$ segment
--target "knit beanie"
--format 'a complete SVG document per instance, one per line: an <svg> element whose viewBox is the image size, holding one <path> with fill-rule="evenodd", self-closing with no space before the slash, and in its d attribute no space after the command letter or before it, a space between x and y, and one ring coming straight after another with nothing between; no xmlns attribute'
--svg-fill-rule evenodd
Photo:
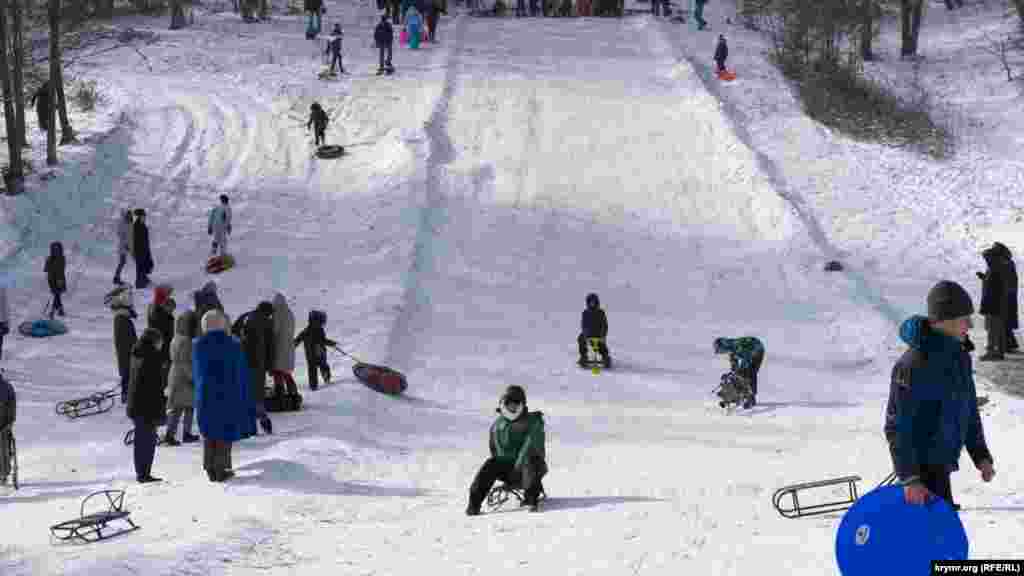
<svg viewBox="0 0 1024 576"><path fill-rule="evenodd" d="M932 321L942 321L971 315L975 312L970 296L964 288L953 281L943 280L932 287L927 296L928 316Z"/></svg>

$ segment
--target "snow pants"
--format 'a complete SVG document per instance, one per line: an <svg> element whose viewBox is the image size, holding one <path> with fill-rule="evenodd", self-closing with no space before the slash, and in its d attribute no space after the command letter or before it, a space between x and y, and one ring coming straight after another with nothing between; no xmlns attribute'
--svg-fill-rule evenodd
<svg viewBox="0 0 1024 576"><path fill-rule="evenodd" d="M11 467L12 456L10 451L12 431L9 428L0 433L0 484L4 483L12 472Z"/></svg>
<svg viewBox="0 0 1024 576"><path fill-rule="evenodd" d="M142 479L150 476L158 440L156 423L145 419L136 418L134 421L135 427L133 447L134 451L134 463L137 479Z"/></svg>
<svg viewBox="0 0 1024 576"><path fill-rule="evenodd" d="M580 359L585 361L588 357L588 350L589 346L586 335L581 333L577 338ZM603 361L607 363L610 358L610 353L605 341L603 339L600 345L598 351L601 356Z"/></svg>
<svg viewBox="0 0 1024 576"><path fill-rule="evenodd" d="M225 230L218 230L214 229L214 239L212 243L211 254L212 255L226 256L228 252L228 236Z"/></svg>
<svg viewBox="0 0 1024 576"><path fill-rule="evenodd" d="M525 503L535 502L541 491L541 482L546 467L542 459L533 454L524 464L520 470L516 470L513 462L501 460L491 457L484 462L474 479L469 492L469 503L472 508L479 509L495 482L500 479L503 483L523 489Z"/></svg>
<svg viewBox="0 0 1024 576"><path fill-rule="evenodd" d="M388 46L379 46L379 69L383 70L387 67L392 67L392 48L389 44Z"/></svg>
<svg viewBox="0 0 1024 576"><path fill-rule="evenodd" d="M418 49L421 39L422 29L418 26L408 26L409 42L409 47L412 49Z"/></svg>
<svg viewBox="0 0 1024 576"><path fill-rule="evenodd" d="M987 333L987 353L997 356L1004 356L1007 349L1006 326L1006 321L1002 316L985 315L985 326Z"/></svg>
<svg viewBox="0 0 1024 576"><path fill-rule="evenodd" d="M166 437L174 438L176 434L179 422L184 418L182 428L183 438L191 435L194 415L194 408L188 407L176 407L171 409L168 419L168 423L166 433Z"/></svg>

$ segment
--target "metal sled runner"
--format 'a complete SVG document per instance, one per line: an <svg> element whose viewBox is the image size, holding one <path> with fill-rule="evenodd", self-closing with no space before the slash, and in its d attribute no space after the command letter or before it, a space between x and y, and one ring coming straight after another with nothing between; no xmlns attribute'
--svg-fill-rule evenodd
<svg viewBox="0 0 1024 576"><path fill-rule="evenodd" d="M515 498L521 507L525 499L525 491L521 488L502 483L497 483L487 494L486 501L487 511L492 512L498 510L511 498ZM542 484L538 498L538 502L547 498Z"/></svg>
<svg viewBox="0 0 1024 576"><path fill-rule="evenodd" d="M862 480L860 476L853 475L833 479L795 484L781 488L775 492L772 498L773 507L783 516L792 519L844 511L854 504L858 498L856 483ZM846 485L848 493L845 499L810 505L802 505L799 500L798 493L821 488L836 487L834 486ZM895 473L891 473L877 487L892 484L896 481ZM784 507L783 499L787 496L792 496L792 507Z"/></svg>
<svg viewBox="0 0 1024 576"><path fill-rule="evenodd" d="M68 541L77 539L87 542L95 542L133 531L139 528L129 517L129 512L124 509L124 500L125 492L121 490L104 490L89 495L83 500L79 518L59 523L50 528L51 534L60 541ZM86 505L94 496L104 495L107 499L107 509L89 514L85 513ZM128 524L129 528L123 528L113 533L103 534L103 530L108 530L108 523L118 520L122 520Z"/></svg>
<svg viewBox="0 0 1024 576"><path fill-rule="evenodd" d="M73 419L107 412L113 408L120 393L118 386L107 391L95 393L89 396L82 398L60 402L56 404L56 414Z"/></svg>

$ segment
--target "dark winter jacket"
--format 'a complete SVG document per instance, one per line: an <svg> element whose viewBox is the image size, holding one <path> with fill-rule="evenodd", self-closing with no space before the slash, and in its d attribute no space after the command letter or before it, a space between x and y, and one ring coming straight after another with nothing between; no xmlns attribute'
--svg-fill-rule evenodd
<svg viewBox="0 0 1024 576"><path fill-rule="evenodd" d="M132 349L131 370L131 376L128 388L127 414L129 418L142 419L148 422L155 423L162 421L166 414L166 399L164 395L163 370L163 359L160 351L154 347L154 342L147 337L142 337Z"/></svg>
<svg viewBox="0 0 1024 576"><path fill-rule="evenodd" d="M216 309L222 312L225 311L217 295L216 284L210 281L199 290L193 293L197 323L201 322L203 315L210 310ZM198 328L192 332L198 334L199 330Z"/></svg>
<svg viewBox="0 0 1024 576"><path fill-rule="evenodd" d="M214 330L198 338L193 342L192 357L193 380L195 394L193 403L200 432L205 438L233 442L256 433L256 405L251 396L247 360L239 342L222 330Z"/></svg>
<svg viewBox="0 0 1024 576"><path fill-rule="evenodd" d="M239 332L242 336L242 346L248 361L251 389L251 395L256 402L260 403L264 402L264 390L269 360L272 354L273 339L271 320L261 305L257 309L242 315L232 328L233 332Z"/></svg>
<svg viewBox="0 0 1024 576"><path fill-rule="evenodd" d="M982 254L989 268L982 276L982 294L979 313L985 316L1005 316L1008 310L1009 293L1007 285L1007 277L1006 266L1003 259L996 255L992 248L985 250Z"/></svg>
<svg viewBox="0 0 1024 576"><path fill-rule="evenodd" d="M311 110L310 117L307 123L307 130L311 125L319 132L325 131L329 122L329 118L327 114L323 109L323 108L319 106Z"/></svg>
<svg viewBox="0 0 1024 576"><path fill-rule="evenodd" d="M532 455L542 461L546 459L543 413L538 411L531 412L524 406L522 415L514 420L510 420L503 415L499 416L491 426L489 443L491 456L497 460L514 464L515 469L519 470Z"/></svg>
<svg viewBox="0 0 1024 576"><path fill-rule="evenodd" d="M161 356L166 363L170 364L170 343L173 338L175 321L173 313L163 306L150 303L147 308L147 327L155 329L160 332L163 342L160 352Z"/></svg>
<svg viewBox="0 0 1024 576"><path fill-rule="evenodd" d="M1019 328L1018 296L1018 286L1019 282L1012 254L1006 246L996 241L993 245L994 252L1005 260L1007 276L1006 283L1009 298L1008 303L1007 321L1009 330L1015 330Z"/></svg>
<svg viewBox="0 0 1024 576"><path fill-rule="evenodd" d="M324 325L320 322L311 320L310 323L294 338L294 345L304 344L304 350L307 364L311 364L315 363L326 354L326 346L337 346L336 342L326 337Z"/></svg>
<svg viewBox="0 0 1024 576"><path fill-rule="evenodd" d="M16 420L16 396L15 391L11 383L0 375L0 432L9 426L13 425Z"/></svg>
<svg viewBox="0 0 1024 576"><path fill-rule="evenodd" d="M728 47L726 42L724 39L720 39L716 47L713 59L718 62L725 62L728 57Z"/></svg>
<svg viewBox="0 0 1024 576"><path fill-rule="evenodd" d="M332 33L327 45L325 52L332 55L337 56L341 54L342 46L342 34L338 33Z"/></svg>
<svg viewBox="0 0 1024 576"><path fill-rule="evenodd" d="M137 341L136 332L133 321L135 314L133 310L126 308L116 310L113 321L115 353L118 366L119 374L124 381L129 381L131 372L131 353Z"/></svg>
<svg viewBox="0 0 1024 576"><path fill-rule="evenodd" d="M581 319L581 327L584 338L604 338L607 336L608 328L607 318L605 312L598 306L593 307L588 307L583 311Z"/></svg>
<svg viewBox="0 0 1024 576"><path fill-rule="evenodd" d="M137 267L146 275L150 274L155 267L151 253L148 226L141 220L137 218L132 227L132 241L133 255L135 259Z"/></svg>
<svg viewBox="0 0 1024 576"><path fill-rule="evenodd" d="M884 429L898 478L904 481L920 475L922 465L946 466L948 470L957 470L961 449L965 447L976 466L992 457L987 447L978 407L970 353L964 343L931 329L926 317L916 316L904 321L900 328L900 337L909 347L893 368Z"/></svg>
<svg viewBox="0 0 1024 576"><path fill-rule="evenodd" d="M322 0L304 0L304 11L307 12L320 13L323 11L323 7Z"/></svg>
<svg viewBox="0 0 1024 576"><path fill-rule="evenodd" d="M64 293L66 290L66 277L65 272L66 264L61 245L58 243L51 244L51 252L44 265L44 271L47 275L48 285L52 293Z"/></svg>
<svg viewBox="0 0 1024 576"><path fill-rule="evenodd" d="M394 36L393 28L390 22L386 21L382 21L376 26L374 34L375 43L377 47L389 47L393 46Z"/></svg>

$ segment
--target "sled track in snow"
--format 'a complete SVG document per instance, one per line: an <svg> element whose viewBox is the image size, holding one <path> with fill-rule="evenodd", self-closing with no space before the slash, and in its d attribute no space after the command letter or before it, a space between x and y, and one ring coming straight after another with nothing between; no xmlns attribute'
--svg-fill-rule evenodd
<svg viewBox="0 0 1024 576"><path fill-rule="evenodd" d="M826 260L842 260L842 253L832 244L823 228L804 198L789 185L782 170L776 162L755 145L755 141L747 128L743 113L725 96L718 82L711 72L711 68L698 62L691 56L687 55L666 31L663 23L655 22L658 34L691 68L706 90L718 100L722 108L722 115L739 140L751 151L756 159L757 167L766 177L778 195L791 207L806 230L812 242L819 249ZM898 325L904 317L864 275L851 269L845 262L842 273L854 283L853 298L865 301L894 325Z"/></svg>
<svg viewBox="0 0 1024 576"><path fill-rule="evenodd" d="M386 356L388 364L407 370L413 351L415 322L430 311L430 296L426 289L424 280L437 274L438 243L436 237L442 229L447 217L447 201L442 182L446 165L455 159L455 151L447 127L450 103L456 88L459 63L458 54L464 38L466 18L460 14L455 21L454 41L447 60L443 89L427 123L426 130L429 141L429 154L426 167L425 203L421 210L414 243L411 266L406 275L399 313L388 338Z"/></svg>

